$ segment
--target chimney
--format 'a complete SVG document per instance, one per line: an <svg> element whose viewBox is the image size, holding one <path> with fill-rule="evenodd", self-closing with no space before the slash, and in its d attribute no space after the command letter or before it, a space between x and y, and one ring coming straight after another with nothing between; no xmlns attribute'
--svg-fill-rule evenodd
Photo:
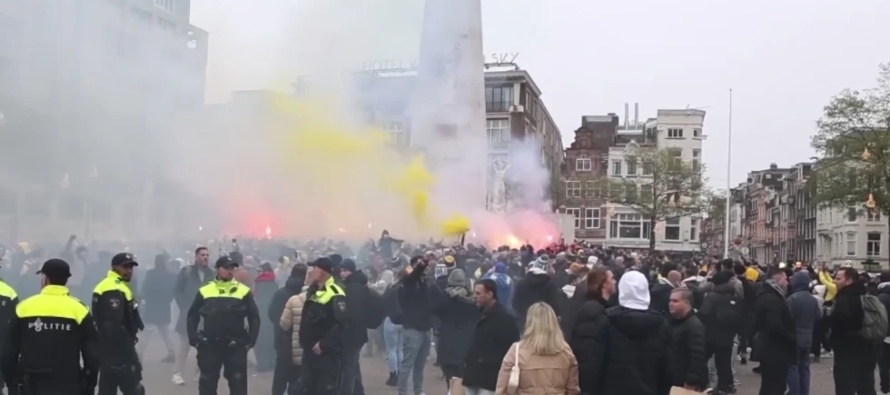
<svg viewBox="0 0 890 395"><path fill-rule="evenodd" d="M770 169L772 170L776 170L778 168L776 163L774 162L770 164Z"/></svg>
<svg viewBox="0 0 890 395"><path fill-rule="evenodd" d="M634 112L634 114L633 125L635 129L639 123L639 103L635 103Z"/></svg>
<svg viewBox="0 0 890 395"><path fill-rule="evenodd" d="M629 103L625 103L624 125L624 130L628 129L629 123Z"/></svg>

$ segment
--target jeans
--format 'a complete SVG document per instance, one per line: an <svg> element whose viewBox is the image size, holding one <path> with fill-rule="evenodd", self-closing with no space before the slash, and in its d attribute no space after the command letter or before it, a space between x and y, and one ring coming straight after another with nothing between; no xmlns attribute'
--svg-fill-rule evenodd
<svg viewBox="0 0 890 395"><path fill-rule="evenodd" d="M494 395L496 394L492 391L484 389L476 388L465 388L465 395Z"/></svg>
<svg viewBox="0 0 890 395"><path fill-rule="evenodd" d="M404 330L401 325L393 324L389 318L385 318L383 330L384 336L384 341L386 349L387 364L391 373L397 373L404 358L401 345L404 334Z"/></svg>
<svg viewBox="0 0 890 395"><path fill-rule="evenodd" d="M811 375L810 366L811 348L798 348L797 353L798 364L790 366L787 376L788 392L789 395L809 395L810 391L810 385Z"/></svg>
<svg viewBox="0 0 890 395"><path fill-rule="evenodd" d="M881 392L886 393L890 393L890 344L882 343L881 350L881 355L878 360L878 366Z"/></svg>
<svg viewBox="0 0 890 395"><path fill-rule="evenodd" d="M341 372L340 395L364 395L361 375L360 360L361 347L357 348L344 350Z"/></svg>
<svg viewBox="0 0 890 395"><path fill-rule="evenodd" d="M418 395L423 393L423 376L426 361L429 355L431 343L431 331L419 331L412 329L405 329L402 344L402 351L404 356L398 374L398 395L407 395L409 375L413 372L413 386L414 394Z"/></svg>

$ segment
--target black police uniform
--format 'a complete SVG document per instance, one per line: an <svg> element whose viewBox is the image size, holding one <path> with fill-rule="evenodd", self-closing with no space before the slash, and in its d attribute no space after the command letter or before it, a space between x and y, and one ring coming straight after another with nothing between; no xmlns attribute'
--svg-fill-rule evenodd
<svg viewBox="0 0 890 395"><path fill-rule="evenodd" d="M338 394L340 375L343 359L343 349L345 334L345 327L348 321L346 307L346 295L343 288L332 275L322 286L312 284L307 291L307 299L303 307L299 331L300 345L304 351L302 363L303 365L302 382L305 394L319 395ZM322 270L328 273L333 273L332 263L326 258L321 258L310 265L316 270ZM322 351L317 355L313 349L317 343Z"/></svg>
<svg viewBox="0 0 890 395"><path fill-rule="evenodd" d="M137 333L144 328L133 293L127 280L112 270L108 272L107 277L98 283L93 292L92 310L99 333L100 373L98 388L98 395L115 395L118 389L125 395L139 395L145 392L141 383L142 377L142 367L136 352ZM111 264L112 268L123 266L139 266L131 253L120 253L113 256Z"/></svg>
<svg viewBox="0 0 890 395"><path fill-rule="evenodd" d="M60 285L46 285L39 294L29 297L17 305L3 344L2 367L10 394L92 394L96 386L99 362L96 347L98 338L93 319L87 306L70 295L68 288ZM52 259L45 262L39 273L53 279L62 279L70 277L70 269L67 263L60 259ZM81 369L81 357L84 364Z"/></svg>
<svg viewBox="0 0 890 395"><path fill-rule="evenodd" d="M188 312L187 319L187 332L190 344L197 349L197 363L200 371L199 386L199 395L216 395L221 368L223 367L231 395L247 395L247 351L255 345L259 333L260 319L258 309L249 287L234 280L223 280L215 279L200 288ZM227 257L221 257L216 263L216 268L234 268L238 265ZM203 317L203 331L199 332L198 327Z"/></svg>
<svg viewBox="0 0 890 395"><path fill-rule="evenodd" d="M9 323L16 314L16 308L19 301L17 293L14 288L0 278L0 323L5 323L0 326L0 339L5 339L7 334L8 326L6 323ZM5 386L4 376L0 373L0 390Z"/></svg>

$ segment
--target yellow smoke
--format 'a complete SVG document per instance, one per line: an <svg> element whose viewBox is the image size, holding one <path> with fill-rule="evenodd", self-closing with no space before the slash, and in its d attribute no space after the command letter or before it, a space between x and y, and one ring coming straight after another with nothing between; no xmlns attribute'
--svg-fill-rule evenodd
<svg viewBox="0 0 890 395"><path fill-rule="evenodd" d="M430 196L436 180L427 167L423 154L414 154L408 162L390 146L386 132L376 129L362 130L343 121L337 121L326 106L299 101L291 97L280 96L274 104L274 117L277 121L272 127L279 138L277 143L285 160L283 164L304 177L309 176L311 198L335 201L335 197L353 193L356 186L342 180L367 180L368 184L400 202L396 207L403 207L403 214L410 215L418 229L430 235L451 236L462 234L469 230L469 219L459 213L444 221L438 214ZM347 208L334 208L354 218L361 218L358 205Z"/></svg>

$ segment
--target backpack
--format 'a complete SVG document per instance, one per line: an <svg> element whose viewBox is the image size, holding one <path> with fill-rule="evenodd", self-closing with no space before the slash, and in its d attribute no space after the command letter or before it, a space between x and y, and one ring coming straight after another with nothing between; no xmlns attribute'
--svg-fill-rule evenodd
<svg viewBox="0 0 890 395"><path fill-rule="evenodd" d="M861 300L863 311L863 319L862 328L859 333L865 340L876 343L883 341L888 334L888 321L886 309L878 297L871 295L862 295Z"/></svg>
<svg viewBox="0 0 890 395"><path fill-rule="evenodd" d="M375 329L380 327L386 317L386 313L384 299L382 295L369 289L366 296L363 307L365 310L365 325L367 329Z"/></svg>
<svg viewBox="0 0 890 395"><path fill-rule="evenodd" d="M743 322L743 302L737 295L711 292L713 300L713 307L717 326L725 328L735 328Z"/></svg>

